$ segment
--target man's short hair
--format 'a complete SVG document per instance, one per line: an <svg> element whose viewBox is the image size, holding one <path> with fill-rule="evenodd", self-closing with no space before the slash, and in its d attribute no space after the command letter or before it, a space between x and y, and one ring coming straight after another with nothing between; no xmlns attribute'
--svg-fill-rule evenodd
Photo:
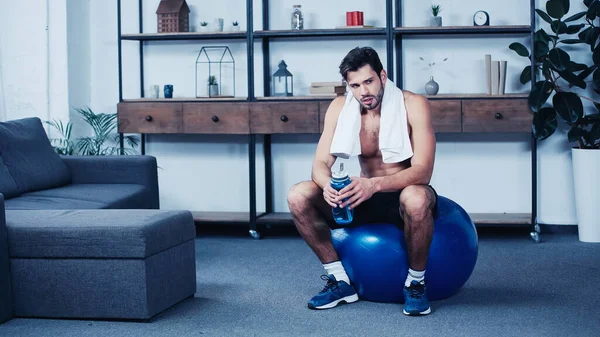
<svg viewBox="0 0 600 337"><path fill-rule="evenodd" d="M348 72L352 71L356 71L360 68L366 65L370 65L372 69L376 72L378 77L380 77L380 74L383 69L383 66L376 51L370 47L356 47L349 52L344 58L339 66L340 72L344 80L347 80L347 76Z"/></svg>

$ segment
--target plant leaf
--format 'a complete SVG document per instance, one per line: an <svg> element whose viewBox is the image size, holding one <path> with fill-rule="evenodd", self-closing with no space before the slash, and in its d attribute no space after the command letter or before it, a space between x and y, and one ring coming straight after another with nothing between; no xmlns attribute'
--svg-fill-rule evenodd
<svg viewBox="0 0 600 337"><path fill-rule="evenodd" d="M547 81L540 81L536 82L533 88L528 97L528 102L530 107L532 111L536 112L540 110L540 109L546 102L554 89L554 85L551 81L545 80Z"/></svg>
<svg viewBox="0 0 600 337"><path fill-rule="evenodd" d="M513 50L519 55L523 57L529 57L530 55L529 51L528 50L523 44L516 42L509 44L509 49Z"/></svg>
<svg viewBox="0 0 600 337"><path fill-rule="evenodd" d="M594 66L587 68L587 65L585 69L580 73L576 76L583 81L585 81L585 79L597 69L597 68L598 67Z"/></svg>
<svg viewBox="0 0 600 337"><path fill-rule="evenodd" d="M545 21L550 24L552 23L552 19L548 14L543 11L539 9L535 9L536 13Z"/></svg>
<svg viewBox="0 0 600 337"><path fill-rule="evenodd" d="M552 31L556 34L562 34L567 33L568 27L567 29L567 25L563 22L558 20L556 20L551 24L551 27Z"/></svg>
<svg viewBox="0 0 600 337"><path fill-rule="evenodd" d="M594 50L592 56L593 61L595 66L600 66L600 44L594 48Z"/></svg>
<svg viewBox="0 0 600 337"><path fill-rule="evenodd" d="M570 70L574 72L577 71L587 70L588 68L588 66L587 65L578 63L571 61L569 67Z"/></svg>
<svg viewBox="0 0 600 337"><path fill-rule="evenodd" d="M545 107L534 114L533 121L533 127L532 127L534 135L537 139L541 140L545 139L549 137L554 133L557 128L556 112L553 108L549 107Z"/></svg>
<svg viewBox="0 0 600 337"><path fill-rule="evenodd" d="M578 95L574 93L570 92L557 92L553 98L553 102L554 108L559 116L568 124L571 125L579 120L583 115L583 105Z"/></svg>
<svg viewBox="0 0 600 337"><path fill-rule="evenodd" d="M548 54L549 50L550 50L548 44L540 41L539 41L535 43L534 48L534 54L536 58L540 58Z"/></svg>
<svg viewBox="0 0 600 337"><path fill-rule="evenodd" d="M586 19L589 20L595 20L597 16L597 11L600 7L600 2L596 1L593 1L588 8L586 15Z"/></svg>
<svg viewBox="0 0 600 337"><path fill-rule="evenodd" d="M559 0L559 1L562 5L565 14L567 14L569 12L570 8L570 0Z"/></svg>
<svg viewBox="0 0 600 337"><path fill-rule="evenodd" d="M585 6L589 8L590 4L595 1L597 0L584 0L583 2Z"/></svg>
<svg viewBox="0 0 600 337"><path fill-rule="evenodd" d="M546 11L550 17L557 19L559 19L563 17L566 13L561 0L551 0L546 2Z"/></svg>
<svg viewBox="0 0 600 337"><path fill-rule="evenodd" d="M520 82L521 84L525 84L531 81L532 72L531 70L531 66L526 66L523 70L520 76Z"/></svg>
<svg viewBox="0 0 600 337"><path fill-rule="evenodd" d="M543 42L548 43L550 42L550 38L548 34L546 33L544 29L539 29L534 35L534 42L540 41ZM551 23L550 21L549 23Z"/></svg>
<svg viewBox="0 0 600 337"><path fill-rule="evenodd" d="M567 69L569 67L570 63L570 56L563 50L559 48L553 48L553 49L549 51L549 59L552 64L555 68L555 69L559 71L563 71Z"/></svg>
<svg viewBox="0 0 600 337"><path fill-rule="evenodd" d="M572 143L574 142L578 142L583 138L586 131L579 127L575 126L576 127L571 128L568 133L568 141Z"/></svg>
<svg viewBox="0 0 600 337"><path fill-rule="evenodd" d="M575 86L576 86L582 89L585 89L587 85L583 80L569 71L558 71L562 78L570 84L570 87Z"/></svg>
<svg viewBox="0 0 600 337"><path fill-rule="evenodd" d="M580 24L576 25L571 25L567 27L566 33L569 34L575 34L579 32L584 26L585 28L585 24Z"/></svg>
<svg viewBox="0 0 600 337"><path fill-rule="evenodd" d="M570 22L575 21L579 19L580 19L586 15L587 11L582 11L580 12L575 14L571 16L564 20L562 21L566 22Z"/></svg>
<svg viewBox="0 0 600 337"><path fill-rule="evenodd" d="M564 39L559 41L558 42L558 43L569 44L574 44L582 43L586 42L580 39Z"/></svg>
<svg viewBox="0 0 600 337"><path fill-rule="evenodd" d="M594 72L592 76L592 82L594 89L600 89L600 68L597 68Z"/></svg>

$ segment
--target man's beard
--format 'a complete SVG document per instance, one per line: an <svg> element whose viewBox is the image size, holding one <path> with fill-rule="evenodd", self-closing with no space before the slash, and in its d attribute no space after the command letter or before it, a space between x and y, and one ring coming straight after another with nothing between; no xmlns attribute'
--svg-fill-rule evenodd
<svg viewBox="0 0 600 337"><path fill-rule="evenodd" d="M362 107L368 110L371 110L377 108L381 102L384 92L384 90L383 85L380 90L377 94L376 96L368 95L370 96L365 96L361 97L360 103ZM368 105L363 102L364 99L369 99L367 98L372 98L372 102Z"/></svg>

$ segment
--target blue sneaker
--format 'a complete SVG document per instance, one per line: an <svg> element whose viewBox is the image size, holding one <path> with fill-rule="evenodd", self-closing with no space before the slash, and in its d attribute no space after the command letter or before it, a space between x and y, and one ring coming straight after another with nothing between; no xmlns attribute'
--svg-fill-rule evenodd
<svg viewBox="0 0 600 337"><path fill-rule="evenodd" d="M405 299L405 305L404 303L403 313L406 315L413 316L428 315L431 311L426 293L426 288L424 280L420 282L413 280L408 288L405 286L403 290Z"/></svg>
<svg viewBox="0 0 600 337"><path fill-rule="evenodd" d="M358 296L354 288L344 281L337 281L333 275L322 275L320 278L328 282L321 291L321 292L308 301L308 307L311 309L327 309L332 308L343 302L348 303L356 302L358 300Z"/></svg>

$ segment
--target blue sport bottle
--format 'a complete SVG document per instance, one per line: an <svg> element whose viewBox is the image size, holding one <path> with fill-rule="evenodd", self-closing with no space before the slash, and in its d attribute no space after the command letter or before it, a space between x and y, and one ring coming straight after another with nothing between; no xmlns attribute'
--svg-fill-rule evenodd
<svg viewBox="0 0 600 337"><path fill-rule="evenodd" d="M332 177L330 183L331 187L339 192L343 188L351 183L351 180L347 173L344 170L344 164L340 162L340 170L336 172L332 172ZM353 219L354 210L349 210L347 206L342 208L338 207L332 207L333 218L337 224L343 225L351 223ZM344 201L348 200L346 198Z"/></svg>

